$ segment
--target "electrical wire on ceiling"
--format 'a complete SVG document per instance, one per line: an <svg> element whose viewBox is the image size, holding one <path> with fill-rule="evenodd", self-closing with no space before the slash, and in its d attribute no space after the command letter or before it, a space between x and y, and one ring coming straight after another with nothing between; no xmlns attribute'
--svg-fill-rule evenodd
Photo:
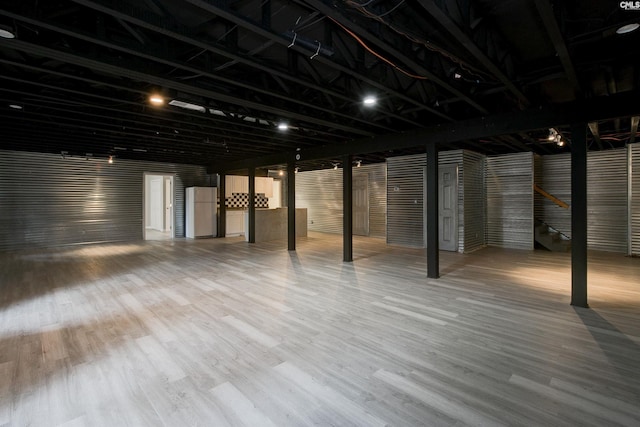
<svg viewBox="0 0 640 427"><path fill-rule="evenodd" d="M428 77L424 76L416 75L404 70L390 60L384 57L380 54L376 52L371 48L357 35L333 18L329 17L331 20L339 26L347 33L352 37L369 52L384 62L388 64L400 72L412 78L423 80L428 80Z"/></svg>
<svg viewBox="0 0 640 427"><path fill-rule="evenodd" d="M425 40L397 27L397 26L382 18L390 14L404 4L405 0L401 0L399 3L389 10L381 14L375 14L364 7L373 2L371 1L361 4L350 0L346 0L345 4L360 12L362 15L375 20L385 25L395 32L406 38L414 43L422 45L428 49L445 57L456 64L467 73L482 79L486 81L487 75L481 71L471 66L464 61L440 47L429 41Z"/></svg>

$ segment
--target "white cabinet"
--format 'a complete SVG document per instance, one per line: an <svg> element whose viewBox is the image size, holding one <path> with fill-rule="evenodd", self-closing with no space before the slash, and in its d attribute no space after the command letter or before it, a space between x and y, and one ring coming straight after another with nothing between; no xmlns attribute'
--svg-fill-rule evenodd
<svg viewBox="0 0 640 427"><path fill-rule="evenodd" d="M273 178L267 177L256 177L256 194L264 193L266 198L273 197Z"/></svg>
<svg viewBox="0 0 640 427"><path fill-rule="evenodd" d="M244 176L227 175L225 179L225 197L231 197L233 193L248 193L248 177Z"/></svg>
<svg viewBox="0 0 640 427"><path fill-rule="evenodd" d="M236 236L245 234L244 215L244 210L226 210L226 236Z"/></svg>
<svg viewBox="0 0 640 427"><path fill-rule="evenodd" d="M217 189L214 187L187 187L186 191L186 231L185 233L187 238L210 237L217 234L216 221L216 194Z"/></svg>
<svg viewBox="0 0 640 427"><path fill-rule="evenodd" d="M229 198L235 193L248 193L248 176L243 176L227 175L225 178L225 197ZM255 194L264 193L266 198L273 197L273 178L267 177L255 177Z"/></svg>

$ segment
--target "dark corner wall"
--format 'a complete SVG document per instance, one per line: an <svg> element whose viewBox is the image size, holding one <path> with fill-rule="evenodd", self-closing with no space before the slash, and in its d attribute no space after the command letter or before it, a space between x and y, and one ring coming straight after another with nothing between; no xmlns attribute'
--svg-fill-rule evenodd
<svg viewBox="0 0 640 427"><path fill-rule="evenodd" d="M210 184L210 179L204 167L197 166L125 160L116 158L114 164L108 164L107 159L89 159L49 154L9 151L0 151L0 250L120 241L133 241L143 239L143 193L144 173L175 174L175 237L184 237L184 187Z"/></svg>

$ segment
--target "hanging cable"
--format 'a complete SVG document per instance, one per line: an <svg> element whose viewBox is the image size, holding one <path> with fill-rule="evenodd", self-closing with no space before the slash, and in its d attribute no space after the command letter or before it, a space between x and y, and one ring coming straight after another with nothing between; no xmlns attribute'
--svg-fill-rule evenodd
<svg viewBox="0 0 640 427"><path fill-rule="evenodd" d="M401 29L384 19L382 18L393 11L402 4L404 0L390 10L380 15L374 14L364 7L364 6L369 4L370 2L363 5L350 0L346 0L345 3L358 11L363 15L369 18L376 20L385 25L395 32L406 38L414 43L420 44L427 48L427 49L440 54L456 64L462 69L469 74L486 80L487 75L481 71L469 65L444 49L428 41L424 40Z"/></svg>
<svg viewBox="0 0 640 427"><path fill-rule="evenodd" d="M378 58L391 66L395 69L404 74L412 78L424 80L428 80L428 77L413 74L402 69L391 61L376 52L371 48L358 36L339 22L333 18L329 17L331 20L339 26L346 32L350 35L361 45L368 51L372 54Z"/></svg>

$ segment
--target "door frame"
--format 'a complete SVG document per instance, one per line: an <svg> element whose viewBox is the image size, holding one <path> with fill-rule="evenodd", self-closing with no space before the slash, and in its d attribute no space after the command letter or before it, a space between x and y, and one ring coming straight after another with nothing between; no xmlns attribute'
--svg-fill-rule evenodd
<svg viewBox="0 0 640 427"><path fill-rule="evenodd" d="M171 174L163 172L143 172L142 196L142 232L143 240L147 240L147 230L146 225L148 217L150 214L147 207L149 194L147 194L147 180L152 176L158 176L162 177L162 196L164 202L165 192L165 179L170 177L171 195L170 211L171 209L170 218L171 222L170 227L170 238L174 240L175 236L176 212L175 207L176 203L175 182L176 174ZM164 211L162 214L164 219L166 214ZM166 208L166 202L162 204Z"/></svg>

